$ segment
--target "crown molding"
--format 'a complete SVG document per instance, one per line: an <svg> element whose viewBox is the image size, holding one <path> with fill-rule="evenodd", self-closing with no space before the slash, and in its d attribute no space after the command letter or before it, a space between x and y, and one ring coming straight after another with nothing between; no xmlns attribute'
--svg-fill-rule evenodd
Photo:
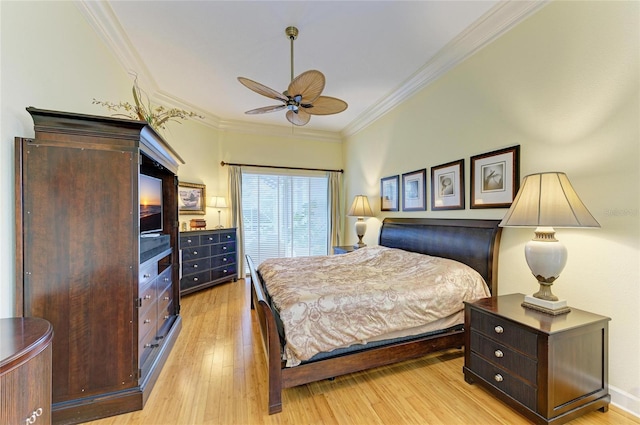
<svg viewBox="0 0 640 425"><path fill-rule="evenodd" d="M444 47L422 67L399 87L370 108L366 110L340 132L344 138L354 135L381 117L407 99L439 78L453 68L530 16L547 4L549 0L522 1L518 0L501 1Z"/></svg>
<svg viewBox="0 0 640 425"><path fill-rule="evenodd" d="M266 125L234 120L224 120L159 90L155 81L119 23L108 2L85 0L79 0L74 2L85 18L127 71L136 75L141 83L149 90L151 98L165 105L191 110L206 117L202 119L195 118L206 125L221 131L236 132L251 134L266 134L275 136L338 142L361 131L407 99L439 78L447 72L533 14L547 4L549 0L508 0L500 2L443 48L421 68L402 84L360 115L340 132L310 130L303 127L290 128L286 126Z"/></svg>

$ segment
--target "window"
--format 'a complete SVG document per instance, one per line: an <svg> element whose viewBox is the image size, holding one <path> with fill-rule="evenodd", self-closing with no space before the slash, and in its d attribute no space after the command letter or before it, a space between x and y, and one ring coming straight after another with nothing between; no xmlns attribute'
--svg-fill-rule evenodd
<svg viewBox="0 0 640 425"><path fill-rule="evenodd" d="M326 175L317 176L272 174L260 174L243 171L242 178L242 200L245 254L250 255L256 264L260 264L264 259L276 257L292 257L328 254L329 222L328 179Z"/></svg>

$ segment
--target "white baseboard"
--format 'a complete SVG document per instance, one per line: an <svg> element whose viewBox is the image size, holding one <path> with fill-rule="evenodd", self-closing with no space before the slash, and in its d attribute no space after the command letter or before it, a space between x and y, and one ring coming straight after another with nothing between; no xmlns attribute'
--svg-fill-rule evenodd
<svg viewBox="0 0 640 425"><path fill-rule="evenodd" d="M611 396L611 403L620 409L624 410L629 413L639 418L640 418L640 397L634 395L623 391L613 386L609 386L609 392Z"/></svg>

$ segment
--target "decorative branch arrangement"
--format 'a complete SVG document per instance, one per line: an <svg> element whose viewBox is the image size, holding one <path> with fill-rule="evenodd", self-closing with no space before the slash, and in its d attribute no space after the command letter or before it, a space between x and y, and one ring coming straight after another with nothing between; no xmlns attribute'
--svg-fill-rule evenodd
<svg viewBox="0 0 640 425"><path fill-rule="evenodd" d="M179 119L184 119L196 117L202 119L205 117L196 113L176 108L172 108L168 109L161 105L153 107L147 95L142 92L135 79L132 89L134 104L127 102L121 102L115 103L93 99L92 103L106 107L108 110L118 112L114 116L140 120L148 122L150 126L157 130L164 130L167 122L172 121L180 123Z"/></svg>

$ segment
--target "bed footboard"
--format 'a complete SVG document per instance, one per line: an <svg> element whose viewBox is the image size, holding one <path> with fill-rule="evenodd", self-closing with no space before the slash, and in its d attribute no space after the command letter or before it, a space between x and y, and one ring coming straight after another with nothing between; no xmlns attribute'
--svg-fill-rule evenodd
<svg viewBox="0 0 640 425"><path fill-rule="evenodd" d="M277 413L282 411L282 378L281 349L277 327L274 314L266 298L263 288L263 284L251 258L247 254L246 258L249 266L252 286L251 297L251 306L256 312L265 351L268 371L268 385L269 389L268 398L268 406L269 414Z"/></svg>

